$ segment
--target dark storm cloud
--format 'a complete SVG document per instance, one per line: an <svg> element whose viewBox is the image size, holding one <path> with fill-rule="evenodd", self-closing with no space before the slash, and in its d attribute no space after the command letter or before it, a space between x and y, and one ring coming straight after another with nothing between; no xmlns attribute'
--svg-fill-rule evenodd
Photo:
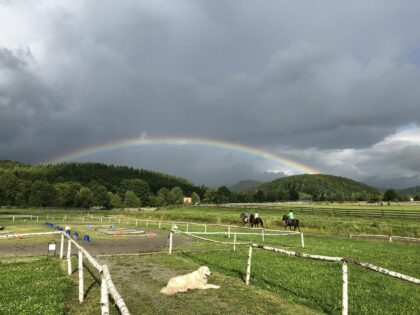
<svg viewBox="0 0 420 315"><path fill-rule="evenodd" d="M343 164L331 165L336 153L346 149L368 150L404 125L420 125L420 68L416 62L420 40L420 3L408 0L404 5L393 1L338 2L326 1L321 4L310 1L295 3L279 1L258 2L250 1L163 1L85 2L73 1L60 5L22 2L0 4L0 13L5 27L13 27L13 36L0 41L0 157L36 163L54 156L96 144L139 136L144 133L151 136L196 136L236 142L278 152L328 172L348 174ZM406 148L398 154L388 153L383 161L392 166L392 177L400 171L410 176L417 174L418 149ZM227 164L218 172L207 172L208 183L225 182L257 176L257 171L248 172L248 162ZM368 154L367 161L354 163L353 177L362 178L376 175L375 163L380 155ZM181 156L164 170L180 175L178 171L198 177L198 171L183 163ZM124 163L133 164L143 162L126 159Z"/></svg>

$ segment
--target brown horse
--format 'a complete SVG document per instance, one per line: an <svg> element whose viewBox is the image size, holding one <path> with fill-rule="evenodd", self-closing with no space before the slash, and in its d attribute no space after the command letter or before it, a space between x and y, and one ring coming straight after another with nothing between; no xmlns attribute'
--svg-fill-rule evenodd
<svg viewBox="0 0 420 315"><path fill-rule="evenodd" d="M251 228L255 226L258 227L261 223L261 227L264 228L263 224L263 220L260 218L259 217L255 218L254 215L250 214L252 215L250 216L249 221Z"/></svg>
<svg viewBox="0 0 420 315"><path fill-rule="evenodd" d="M283 215L282 221L286 222L285 223L285 229L286 231L288 225L290 227L290 231L292 226L294 227L294 230L295 232L297 227L300 233L300 223L298 219L296 219L288 220L288 219L287 215Z"/></svg>

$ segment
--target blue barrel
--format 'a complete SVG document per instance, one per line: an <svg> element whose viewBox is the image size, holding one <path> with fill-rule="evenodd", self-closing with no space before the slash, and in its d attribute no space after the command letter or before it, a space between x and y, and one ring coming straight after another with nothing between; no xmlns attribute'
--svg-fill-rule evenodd
<svg viewBox="0 0 420 315"><path fill-rule="evenodd" d="M90 242L90 238L89 235L84 235L83 240L85 242Z"/></svg>
<svg viewBox="0 0 420 315"><path fill-rule="evenodd" d="M70 230L66 230L65 233L70 236L71 232Z"/></svg>
<svg viewBox="0 0 420 315"><path fill-rule="evenodd" d="M76 231L73 235L73 238L77 239L78 238L78 234Z"/></svg>

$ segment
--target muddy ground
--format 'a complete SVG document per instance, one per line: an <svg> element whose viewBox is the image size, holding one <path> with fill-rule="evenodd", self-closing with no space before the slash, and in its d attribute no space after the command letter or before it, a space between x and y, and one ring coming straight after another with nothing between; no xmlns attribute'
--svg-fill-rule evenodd
<svg viewBox="0 0 420 315"><path fill-rule="evenodd" d="M95 257L95 255L118 254L135 253L156 252L168 250L168 237L169 233L166 231L153 231L156 236L148 236L147 235L149 231L145 230L146 236L118 236L119 237L110 236L107 238L91 238L91 242L76 241ZM48 244L51 240L56 240L56 255L59 255L60 245L60 240L59 236L38 236L36 237L25 237L21 239L12 239L0 240L0 257L23 256L42 256L47 254ZM179 246L184 244L187 240L178 234L174 239L174 246ZM65 242L64 255L67 251L67 242ZM72 252L74 255L77 251L73 246Z"/></svg>

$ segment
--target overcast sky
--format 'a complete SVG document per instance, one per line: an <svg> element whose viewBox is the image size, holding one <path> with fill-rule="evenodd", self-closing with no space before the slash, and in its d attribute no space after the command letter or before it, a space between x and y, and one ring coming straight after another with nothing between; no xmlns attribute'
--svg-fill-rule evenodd
<svg viewBox="0 0 420 315"><path fill-rule="evenodd" d="M357 0L353 1L245 1L214 0L76 1L0 0L0 158L36 164L67 153L95 145L136 137L196 137L241 144L280 155L328 174L345 176L381 187L402 187L420 185L420 1ZM233 184L242 179L268 180L282 175L300 173L299 169L224 148L207 148L193 145L179 146L164 145L121 149L86 156L83 160L126 165L160 171L187 178L195 183L216 186Z"/></svg>

